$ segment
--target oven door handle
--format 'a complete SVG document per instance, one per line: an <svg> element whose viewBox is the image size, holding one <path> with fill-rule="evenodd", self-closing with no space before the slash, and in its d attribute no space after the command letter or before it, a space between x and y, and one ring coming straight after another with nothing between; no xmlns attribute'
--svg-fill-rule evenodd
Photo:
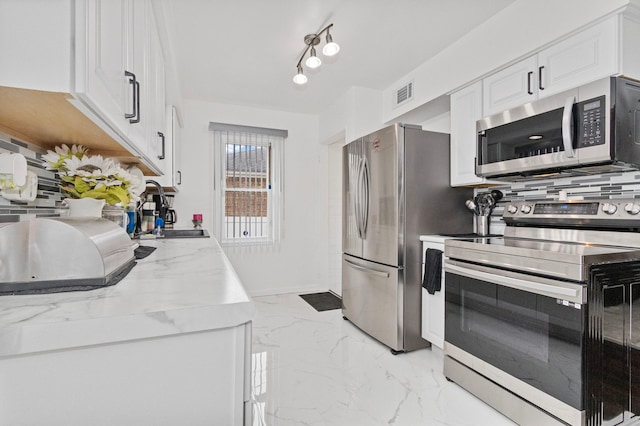
<svg viewBox="0 0 640 426"><path fill-rule="evenodd" d="M445 271L470 278L484 281L525 291L557 298L561 299L566 298L570 298L574 299L578 298L578 290L574 289L535 282L533 280L537 277L531 276L531 280L526 280L505 276L498 275L497 273L484 272L446 263L445 266Z"/></svg>

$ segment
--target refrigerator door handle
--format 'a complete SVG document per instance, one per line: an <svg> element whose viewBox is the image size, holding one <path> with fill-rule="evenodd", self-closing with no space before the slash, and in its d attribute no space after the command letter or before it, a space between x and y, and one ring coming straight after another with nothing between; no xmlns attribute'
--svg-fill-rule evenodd
<svg viewBox="0 0 640 426"><path fill-rule="evenodd" d="M356 166L356 175L354 204L356 227L359 239L363 238L361 222L361 182L361 174L362 170L361 163L361 159L359 159Z"/></svg>
<svg viewBox="0 0 640 426"><path fill-rule="evenodd" d="M368 162L366 157L363 157L363 167L362 178L363 194L362 219L362 236L363 240L366 237L368 225L369 209L370 186L369 171Z"/></svg>
<svg viewBox="0 0 640 426"><path fill-rule="evenodd" d="M353 268L373 275L376 276L384 278L387 278L391 275L387 272L377 270L364 267L345 259L345 261L349 266Z"/></svg>

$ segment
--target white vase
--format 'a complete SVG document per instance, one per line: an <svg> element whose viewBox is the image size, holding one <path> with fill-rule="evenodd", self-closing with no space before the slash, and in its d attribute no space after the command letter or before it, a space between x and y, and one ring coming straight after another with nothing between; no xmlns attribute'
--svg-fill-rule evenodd
<svg viewBox="0 0 640 426"><path fill-rule="evenodd" d="M98 218L102 217L102 210L105 204L105 200L101 199L87 198L75 199L67 198L63 201L69 206L69 217L94 217Z"/></svg>

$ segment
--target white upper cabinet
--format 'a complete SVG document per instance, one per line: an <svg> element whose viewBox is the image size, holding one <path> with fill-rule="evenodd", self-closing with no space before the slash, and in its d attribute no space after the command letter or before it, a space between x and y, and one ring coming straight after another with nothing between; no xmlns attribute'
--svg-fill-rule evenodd
<svg viewBox="0 0 640 426"><path fill-rule="evenodd" d="M533 75L537 65L536 56L525 59L520 62L502 70L484 79L482 84L485 95L482 102L485 115L491 115L530 101L536 98L535 92L536 81Z"/></svg>
<svg viewBox="0 0 640 426"><path fill-rule="evenodd" d="M0 126L14 130L17 137L46 148L62 143L79 143L88 146L93 152L116 156L126 162L139 162L148 174L162 174L162 146L159 134L165 132L165 65L152 0L50 0L46 2L9 2L1 7L0 26L6 33L27 34L10 40L0 40L0 57L12 59L0 65L0 92L20 101L13 102L14 108L0 111ZM56 126L39 119L43 116L51 116Z"/></svg>
<svg viewBox="0 0 640 426"><path fill-rule="evenodd" d="M167 106L164 119L166 123L166 130L163 134L165 141L164 159L160 162L162 163L163 175L149 178L155 180L163 186L167 191L178 191L182 181L182 172L180 169L180 123L176 108L173 106Z"/></svg>
<svg viewBox="0 0 640 426"><path fill-rule="evenodd" d="M147 17L154 23L150 25L149 40L149 72L148 76L149 92L149 97L148 112L150 120L148 127L149 152L153 156L154 160L159 166L164 174L171 173L170 167L166 164L167 152L167 144L171 142L171 138L166 134L171 130L167 128L165 97L165 67L163 53L161 48L160 41L155 24L155 19L152 12Z"/></svg>
<svg viewBox="0 0 640 426"><path fill-rule="evenodd" d="M488 116L531 101L558 93L601 78L620 73L620 61L618 55L618 27L619 17L615 16L541 51L537 54L495 73L483 80L484 97L483 101L484 115Z"/></svg>
<svg viewBox="0 0 640 426"><path fill-rule="evenodd" d="M80 69L82 77L76 81L75 94L95 111L127 141L131 143L142 157L154 165L157 171L162 173L161 136L165 130L164 62L154 15L150 0L87 0L76 2L76 14L79 25L75 42L85 47L96 46L76 51L76 69Z"/></svg>
<svg viewBox="0 0 640 426"><path fill-rule="evenodd" d="M476 121L482 117L482 83L479 81L452 94L450 100L450 118L451 122L450 135L451 164L450 169L450 186L458 186L477 185L485 183L485 179L475 175L476 136Z"/></svg>
<svg viewBox="0 0 640 426"><path fill-rule="evenodd" d="M131 50L128 45L130 28L130 12L127 1L102 1L77 2L78 29L76 44L76 69L75 92L78 98L82 100L94 111L98 111L117 127L124 128L129 124L125 116L125 106L134 107L127 101L130 90L127 78L123 72L128 69Z"/></svg>
<svg viewBox="0 0 640 426"><path fill-rule="evenodd" d="M473 186L499 183L475 176L476 136L476 120L538 99L553 95L608 76L620 74L635 78L640 78L640 58L635 53L637 41L640 37L640 21L625 15L614 15L523 60L500 70L482 80L451 94L451 186Z"/></svg>
<svg viewBox="0 0 640 426"><path fill-rule="evenodd" d="M613 17L568 39L538 53L538 97L550 96L586 83L615 74L621 71L619 67L618 30L618 17Z"/></svg>

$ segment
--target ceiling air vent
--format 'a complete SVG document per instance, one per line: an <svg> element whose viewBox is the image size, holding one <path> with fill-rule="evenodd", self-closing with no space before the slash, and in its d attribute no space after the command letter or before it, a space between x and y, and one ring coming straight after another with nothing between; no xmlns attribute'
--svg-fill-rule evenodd
<svg viewBox="0 0 640 426"><path fill-rule="evenodd" d="M410 82L396 90L395 105L397 106L412 99L413 97L413 82Z"/></svg>

